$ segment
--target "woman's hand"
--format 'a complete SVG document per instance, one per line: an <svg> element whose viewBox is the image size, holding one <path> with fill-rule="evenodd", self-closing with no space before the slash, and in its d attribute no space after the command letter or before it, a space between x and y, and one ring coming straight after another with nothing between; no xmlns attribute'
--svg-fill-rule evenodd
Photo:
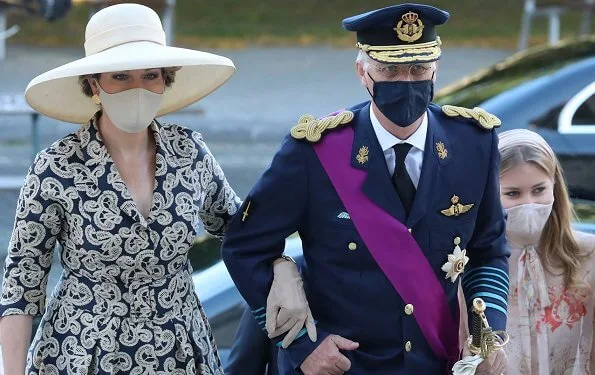
<svg viewBox="0 0 595 375"><path fill-rule="evenodd" d="M274 279L267 299L266 318L266 327L269 338L276 337L288 331L282 343L283 348L287 348L295 339L301 329L305 326L310 339L314 342L318 339L314 322L305 294L303 286L303 282L296 264L294 262L281 258L274 261Z"/></svg>

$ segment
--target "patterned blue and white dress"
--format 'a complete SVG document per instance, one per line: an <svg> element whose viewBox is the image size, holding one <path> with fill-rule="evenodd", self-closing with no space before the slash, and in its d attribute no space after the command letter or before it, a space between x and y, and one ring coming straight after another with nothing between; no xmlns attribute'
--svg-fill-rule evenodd
<svg viewBox="0 0 595 375"><path fill-rule="evenodd" d="M196 236L195 228L201 221L208 232L220 236L241 202L227 182L221 169L198 133L175 125L161 125L155 122L151 126L157 146L155 187L150 215L146 220L138 210L99 134L95 119L40 153L29 171L18 202L14 229L8 251L0 301L0 316L20 314L44 315L28 354L27 374L131 374L223 374L211 330L193 287L187 254ZM64 272L47 305L45 291L54 247L57 241L62 245L61 260Z"/></svg>

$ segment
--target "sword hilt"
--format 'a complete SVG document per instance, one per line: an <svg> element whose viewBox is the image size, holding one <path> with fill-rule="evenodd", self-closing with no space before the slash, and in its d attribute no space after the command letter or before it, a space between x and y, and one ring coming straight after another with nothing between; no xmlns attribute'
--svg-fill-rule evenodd
<svg viewBox="0 0 595 375"><path fill-rule="evenodd" d="M491 353L504 347L509 342L509 335L504 331L493 331L489 324L485 315L486 306L484 301L480 298L475 298L473 301L472 310L473 311L471 332L472 336L469 344L469 348L472 354L479 355L483 358L487 358Z"/></svg>
<svg viewBox="0 0 595 375"><path fill-rule="evenodd" d="M481 299L475 299L473 303L472 327L471 332L472 336L472 340L471 345L475 348L480 348L481 343L482 320L480 315L485 311L485 306Z"/></svg>

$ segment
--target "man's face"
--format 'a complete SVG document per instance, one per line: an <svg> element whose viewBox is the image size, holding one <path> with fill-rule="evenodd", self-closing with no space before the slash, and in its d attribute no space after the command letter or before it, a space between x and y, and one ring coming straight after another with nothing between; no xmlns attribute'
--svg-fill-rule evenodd
<svg viewBox="0 0 595 375"><path fill-rule="evenodd" d="M357 71L362 84L373 94L373 86L374 82L393 81L413 81L436 80L437 62L423 63L399 64L387 64L374 61L369 59L363 62L359 60L356 65Z"/></svg>

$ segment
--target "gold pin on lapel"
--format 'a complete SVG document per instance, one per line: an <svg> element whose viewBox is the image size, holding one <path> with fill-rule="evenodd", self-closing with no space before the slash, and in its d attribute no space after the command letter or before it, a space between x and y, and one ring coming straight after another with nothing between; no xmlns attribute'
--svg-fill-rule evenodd
<svg viewBox="0 0 595 375"><path fill-rule="evenodd" d="M452 195L454 196L450 199L452 204L449 208L439 211L444 215L449 217L452 216L458 216L467 212L475 205L473 204L462 204L459 202L460 198L456 195Z"/></svg>
<svg viewBox="0 0 595 375"><path fill-rule="evenodd" d="M246 208L242 214L242 221L243 223L246 219L248 215L248 211L250 207L251 203L251 201L249 201L246 207Z"/></svg>
<svg viewBox="0 0 595 375"><path fill-rule="evenodd" d="M357 161L361 164L367 163L368 159L369 150L367 146L362 146L359 150L358 154L356 157Z"/></svg>
<svg viewBox="0 0 595 375"><path fill-rule="evenodd" d="M445 159L448 155L448 151L445 146L443 142L437 142L436 144L436 148L438 156L441 159Z"/></svg>

